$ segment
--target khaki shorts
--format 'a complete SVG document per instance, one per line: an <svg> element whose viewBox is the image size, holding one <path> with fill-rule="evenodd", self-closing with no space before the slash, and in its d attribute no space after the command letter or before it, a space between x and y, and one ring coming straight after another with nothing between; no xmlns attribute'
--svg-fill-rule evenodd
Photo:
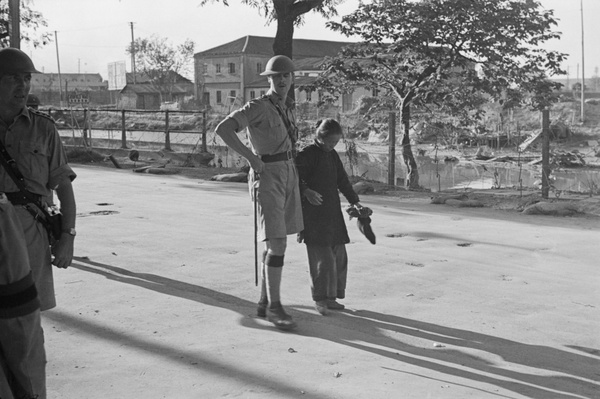
<svg viewBox="0 0 600 399"><path fill-rule="evenodd" d="M52 266L51 261L51 250L49 245L48 234L43 225L35 220L28 210L21 206L15 206L15 210L20 221L24 232L28 250L30 265L31 269L38 293L41 304L41 310L47 310L55 307L56 305Z"/></svg>
<svg viewBox="0 0 600 399"><path fill-rule="evenodd" d="M254 184L258 182L258 239L262 241L275 238L284 238L288 235L298 233L304 229L301 205L298 174L293 160L269 163L265 163L265 168L258 181L254 181L253 177L254 173L250 170L249 186L252 198Z"/></svg>

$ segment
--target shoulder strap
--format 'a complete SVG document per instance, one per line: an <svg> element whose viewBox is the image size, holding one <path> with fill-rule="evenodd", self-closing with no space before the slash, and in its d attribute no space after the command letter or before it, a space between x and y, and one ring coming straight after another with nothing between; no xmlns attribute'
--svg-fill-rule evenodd
<svg viewBox="0 0 600 399"><path fill-rule="evenodd" d="M293 149L295 149L297 138L296 133L296 129L285 113L283 111L279 105L272 101L272 100L269 96L268 99L271 103L276 109L285 125L287 132L292 144Z"/></svg>
<svg viewBox="0 0 600 399"><path fill-rule="evenodd" d="M26 189L25 184L24 178L17 165L14 159L11 157L1 140L0 143L0 162L8 174L17 186L21 192L23 196L33 203L39 207L42 206L38 202L38 198L32 193Z"/></svg>
<svg viewBox="0 0 600 399"><path fill-rule="evenodd" d="M28 112L29 110L30 114L34 114L36 115L44 118L47 119L54 124L56 123L56 122L53 117L49 114L41 111L37 109L35 109L28 107Z"/></svg>

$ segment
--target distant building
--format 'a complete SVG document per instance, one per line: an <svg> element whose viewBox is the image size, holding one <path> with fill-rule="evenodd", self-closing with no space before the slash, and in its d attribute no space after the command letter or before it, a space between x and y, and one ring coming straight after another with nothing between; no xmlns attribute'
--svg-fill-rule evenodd
<svg viewBox="0 0 600 399"><path fill-rule="evenodd" d="M42 106L47 105L60 105L61 101L70 105L88 106L90 103L94 104L106 104L108 97L108 82L103 80L101 75L96 73L61 73L60 75L56 73L43 73L41 74L32 74L30 93L39 97Z"/></svg>
<svg viewBox="0 0 600 399"><path fill-rule="evenodd" d="M167 102L181 105L194 96L194 84L188 79L172 71L171 81L174 83L159 85L154 84L147 75L140 73L135 73L135 84L133 73L126 73L126 85L119 92L118 108L129 109L161 109L161 103Z"/></svg>
<svg viewBox="0 0 600 399"><path fill-rule="evenodd" d="M270 87L266 77L260 75L264 70L268 61L273 55L272 45L274 39L268 37L246 36L231 42L194 54L195 76L195 90L196 98L200 100L203 105L207 105L221 112L227 112L254 98L266 93ZM326 56L336 56L344 46L351 44L350 42L340 42L302 39L294 39L293 44L294 59L297 69L295 73L296 100L299 104L303 102L316 103L320 98L318 93L300 91L296 88L314 81L320 72L320 66ZM354 93L343 96L341 100L342 110L350 110L358 98L364 95L373 95L365 90L358 89Z"/></svg>

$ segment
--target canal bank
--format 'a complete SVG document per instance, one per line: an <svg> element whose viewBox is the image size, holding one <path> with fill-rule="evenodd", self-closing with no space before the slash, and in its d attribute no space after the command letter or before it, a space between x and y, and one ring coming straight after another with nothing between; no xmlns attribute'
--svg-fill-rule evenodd
<svg viewBox="0 0 600 399"><path fill-rule="evenodd" d="M509 148L498 150L473 147L452 148L431 144L414 144L413 149L418 168L420 186L433 192L440 192L450 189L490 189L509 188L530 190L539 188L541 181L540 153L532 150L520 153ZM186 165L194 164L214 166L218 168L233 169L240 168L247 163L238 154L228 149L213 132L207 132L205 154L202 150L202 136L196 133L171 133L169 141L170 152L165 150L165 134L161 132L127 131L123 141L122 132L114 130L95 130L88 134L88 147L104 154L123 154L124 150L133 150L148 154L146 158L160 159L166 156L156 154L183 153ZM552 167L551 184L551 196L560 196L567 192L600 194L600 150L597 140L592 140L595 136L582 136L569 142L552 143L552 151L557 154L571 153L580 158L585 167L566 167L557 161ZM337 149L349 175L382 183L389 182L389 148L385 142L352 141L355 151L347 152L348 142L341 141ZM64 130L60 132L65 144L72 146L83 146L80 130ZM397 186L403 187L406 170L397 147L394 174ZM477 154L483 152L489 154L488 159L477 159Z"/></svg>

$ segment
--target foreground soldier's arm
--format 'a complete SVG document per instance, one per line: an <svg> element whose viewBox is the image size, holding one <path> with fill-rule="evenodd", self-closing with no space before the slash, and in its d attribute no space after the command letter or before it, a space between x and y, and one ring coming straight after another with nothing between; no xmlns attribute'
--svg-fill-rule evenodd
<svg viewBox="0 0 600 399"><path fill-rule="evenodd" d="M71 228L75 228L76 210L76 204L72 184L70 180L66 178L56 189L57 196L60 202L62 217L62 226L63 232L59 240L53 248L54 259L52 263L59 268L67 268L72 262L74 250L74 236L68 233Z"/></svg>
<svg viewBox="0 0 600 399"><path fill-rule="evenodd" d="M215 131L230 148L245 158L249 162L252 169L258 173L262 172L264 168L264 162L256 155L246 146L242 142L237 135L237 131L239 127L237 122L234 119L227 117L217 127Z"/></svg>

